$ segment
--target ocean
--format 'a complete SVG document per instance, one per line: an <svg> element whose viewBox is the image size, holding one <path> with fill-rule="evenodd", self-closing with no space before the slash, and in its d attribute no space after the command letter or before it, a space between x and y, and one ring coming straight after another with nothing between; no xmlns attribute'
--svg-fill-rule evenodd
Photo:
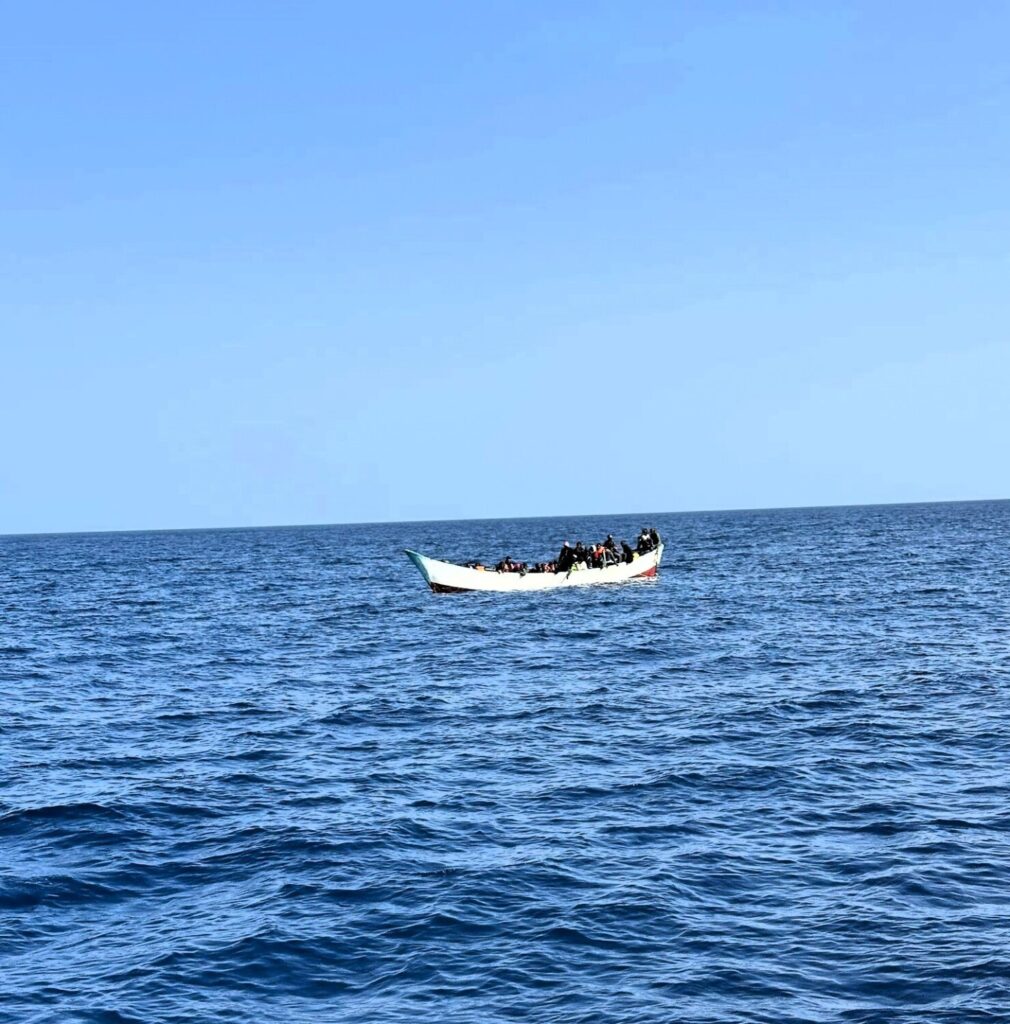
<svg viewBox="0 0 1010 1024"><path fill-rule="evenodd" d="M980 1022L1010 1019L1010 502L713 513L0 538L0 1021L111 1024L175 1022L704 1022ZM449 560L550 557L563 541L632 535L654 524L667 545L657 581L525 595L432 595L401 551L405 546Z"/></svg>

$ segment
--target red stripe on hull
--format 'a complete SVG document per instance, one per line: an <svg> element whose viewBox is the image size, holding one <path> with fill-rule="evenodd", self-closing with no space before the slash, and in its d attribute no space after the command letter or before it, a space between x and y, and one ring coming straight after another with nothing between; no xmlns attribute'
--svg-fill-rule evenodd
<svg viewBox="0 0 1010 1024"><path fill-rule="evenodd" d="M637 575L633 578L652 577L657 577L657 566L652 566L651 568Z"/></svg>

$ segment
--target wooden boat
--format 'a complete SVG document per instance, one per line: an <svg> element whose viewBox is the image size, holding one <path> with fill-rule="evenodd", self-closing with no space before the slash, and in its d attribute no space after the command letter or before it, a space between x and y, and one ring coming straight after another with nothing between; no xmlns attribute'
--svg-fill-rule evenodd
<svg viewBox="0 0 1010 1024"><path fill-rule="evenodd" d="M566 573L500 573L491 568L482 570L438 560L408 549L404 551L421 573L434 593L452 593L472 591L507 592L520 592L550 590L565 587L624 582L634 579L646 579L656 577L663 552L663 544L651 551L635 557L633 561L603 568L578 568Z"/></svg>

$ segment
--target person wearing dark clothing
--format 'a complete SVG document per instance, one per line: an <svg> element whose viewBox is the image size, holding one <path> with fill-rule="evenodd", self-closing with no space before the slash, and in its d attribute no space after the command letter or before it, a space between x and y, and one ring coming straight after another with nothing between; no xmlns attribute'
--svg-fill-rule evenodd
<svg viewBox="0 0 1010 1024"><path fill-rule="evenodd" d="M660 546L661 542L660 536L658 532L655 528L650 528L649 532L652 543L654 548L658 548Z"/></svg>
<svg viewBox="0 0 1010 1024"><path fill-rule="evenodd" d="M613 536L610 534L608 534L603 544L604 548L612 553L616 553L616 545Z"/></svg>
<svg viewBox="0 0 1010 1024"><path fill-rule="evenodd" d="M566 540L557 558L555 572L569 572L574 562L574 552Z"/></svg>
<svg viewBox="0 0 1010 1024"><path fill-rule="evenodd" d="M622 541L621 543L623 559L624 562L629 563L633 560L634 552L626 541Z"/></svg>

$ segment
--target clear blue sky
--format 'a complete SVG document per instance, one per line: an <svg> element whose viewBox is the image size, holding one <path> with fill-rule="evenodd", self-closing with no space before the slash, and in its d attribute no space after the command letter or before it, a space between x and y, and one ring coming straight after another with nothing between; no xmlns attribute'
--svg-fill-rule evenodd
<svg viewBox="0 0 1010 1024"><path fill-rule="evenodd" d="M0 355L0 532L334 522L1008 497L1010 489L1010 5L994 3L336 3L6 4L0 38Z"/></svg>

